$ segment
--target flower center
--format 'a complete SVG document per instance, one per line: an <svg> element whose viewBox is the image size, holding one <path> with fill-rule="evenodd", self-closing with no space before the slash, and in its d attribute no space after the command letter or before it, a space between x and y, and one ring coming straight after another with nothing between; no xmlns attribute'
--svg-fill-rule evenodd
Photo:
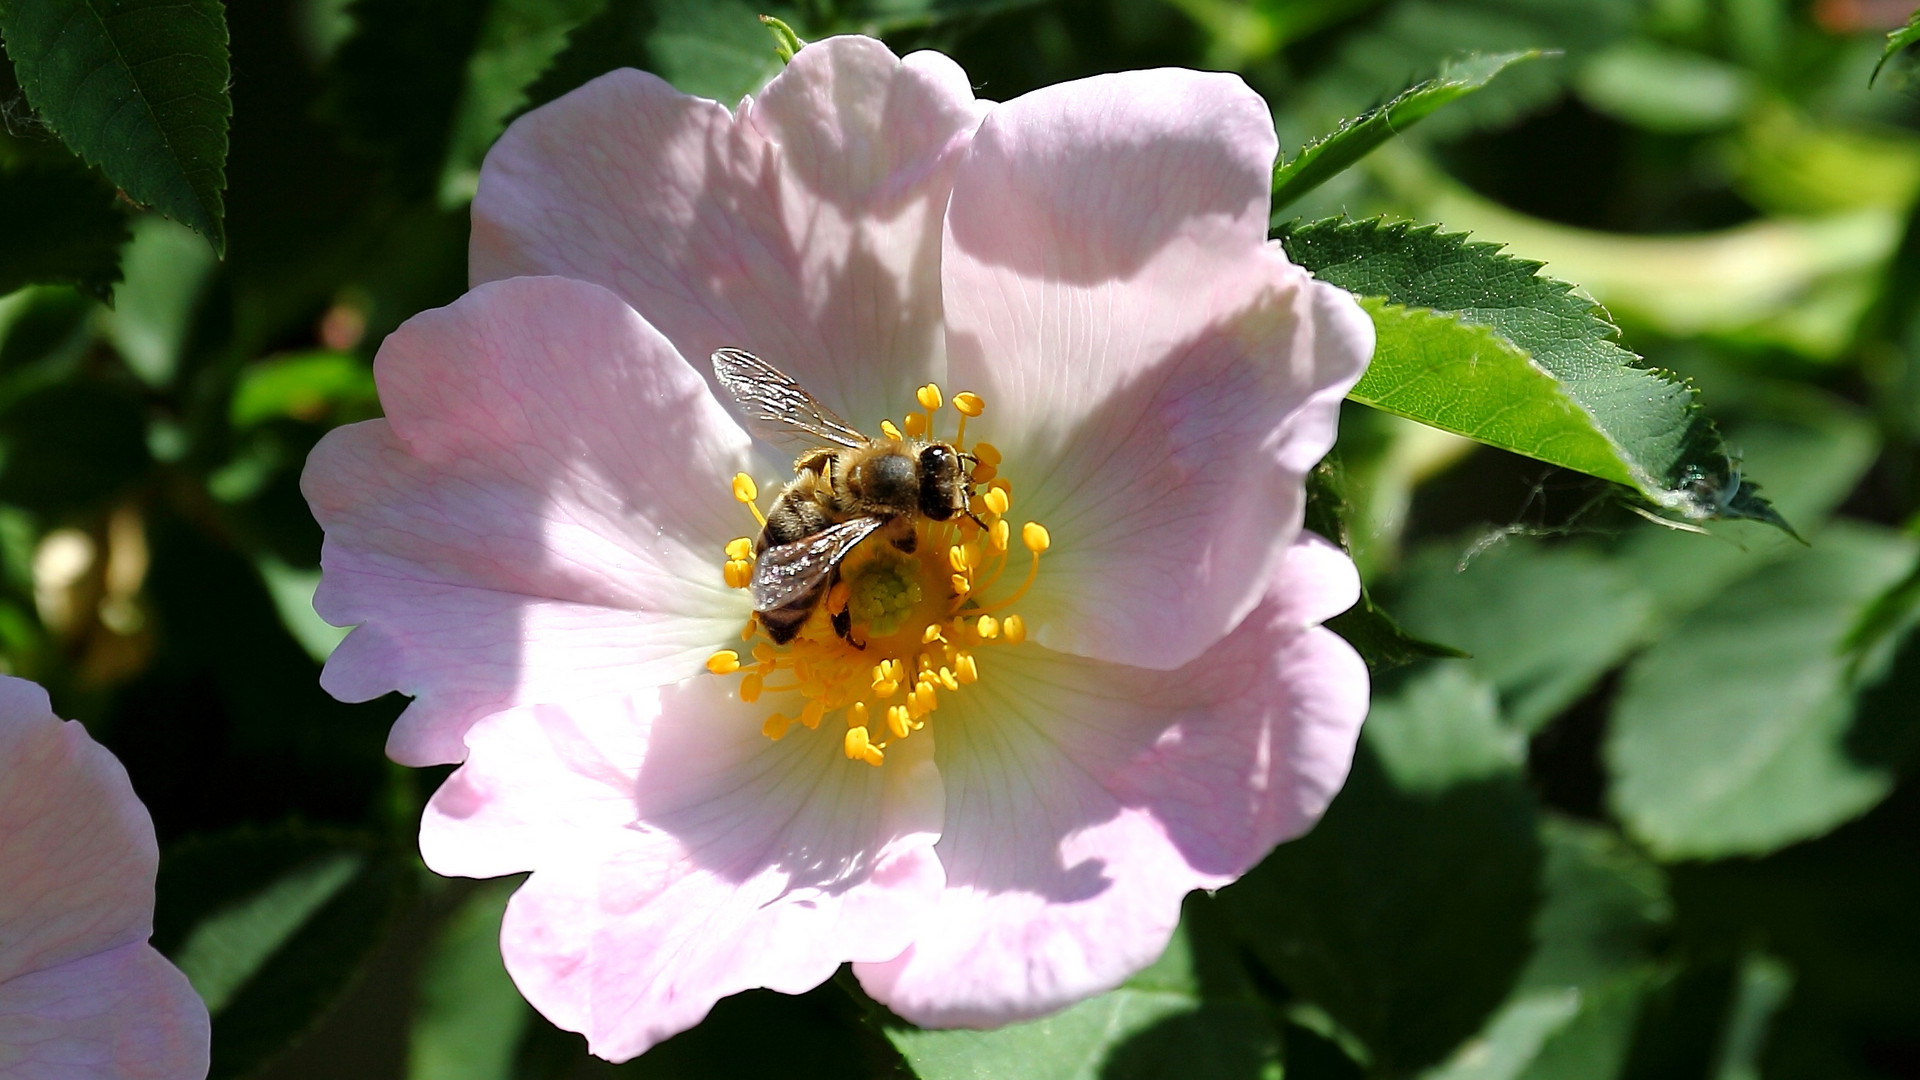
<svg viewBox="0 0 1920 1080"><path fill-rule="evenodd" d="M836 579L789 642L776 644L756 616L741 633L748 649L716 651L705 665L716 676L740 675L737 692L741 702L778 704L761 725L767 738L779 740L797 725L813 731L830 715L844 720L843 748L847 758L881 766L888 746L923 729L946 695L961 693L981 679L983 652L1024 642L1026 630L1021 616L1007 611L1031 587L1051 538L1043 525L1027 521L1018 539L1027 554L1025 575L1016 586L1004 580L1012 553L1011 483L997 474L1002 455L989 443L965 444L966 421L985 410L979 396L962 392L951 402L960 419L952 445L971 466L967 479L968 511L943 522L909 514L911 542L897 526L878 529L840 562ZM924 410L909 414L900 425L882 421L886 439L931 441L942 402L939 387L929 383L916 394ZM729 587L749 587L754 573L754 541L744 536L727 544L722 574ZM733 494L764 524L753 481L743 473L733 478Z"/></svg>

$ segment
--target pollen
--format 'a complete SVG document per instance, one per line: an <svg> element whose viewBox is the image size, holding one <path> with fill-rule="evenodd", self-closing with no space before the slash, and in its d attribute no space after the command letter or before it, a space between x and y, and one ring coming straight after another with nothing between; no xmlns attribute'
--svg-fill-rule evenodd
<svg viewBox="0 0 1920 1080"><path fill-rule="evenodd" d="M832 583L786 642L774 643L762 617L749 618L739 647L714 651L705 662L707 673L739 680L734 690L742 704L766 703L759 730L768 740L805 739L828 721L847 760L882 767L890 747L935 722L965 723L954 711L983 679L981 653L1023 644L1027 626L1012 609L1034 584L1052 540L1044 526L1030 521L1019 530L1023 553L1012 547L1012 483L999 472L1005 464L1001 450L987 442L966 443L967 421L985 414L985 400L970 391L945 399L938 385L921 385L900 425L884 420L878 427L889 438L932 438L938 411L949 399L961 421L952 445L972 467L966 512L945 521L914 517L911 537L894 528L878 530L834 565ZM750 587L759 555L755 536L741 536L725 544L722 574L728 587ZM732 479L732 497L751 509L764 529L755 482L742 472Z"/></svg>

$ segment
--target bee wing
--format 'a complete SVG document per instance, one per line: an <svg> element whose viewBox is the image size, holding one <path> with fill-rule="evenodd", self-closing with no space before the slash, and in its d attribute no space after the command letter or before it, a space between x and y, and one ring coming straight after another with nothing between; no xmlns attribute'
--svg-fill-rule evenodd
<svg viewBox="0 0 1920 1080"><path fill-rule="evenodd" d="M862 517L834 525L814 535L789 543L771 547L760 553L749 587L757 611L773 611L810 600L825 586L832 571L850 551L885 522L883 517Z"/></svg>
<svg viewBox="0 0 1920 1080"><path fill-rule="evenodd" d="M722 348L712 353L711 362L717 378L735 400L756 436L785 445L817 446L824 442L851 448L866 447L871 441L844 421L789 376L751 353L735 348Z"/></svg>

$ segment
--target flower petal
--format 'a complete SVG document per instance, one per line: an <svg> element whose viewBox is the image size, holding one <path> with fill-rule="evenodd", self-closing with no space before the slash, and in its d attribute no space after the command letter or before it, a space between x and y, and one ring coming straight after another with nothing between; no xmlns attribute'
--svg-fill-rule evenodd
<svg viewBox="0 0 1920 1080"><path fill-rule="evenodd" d="M946 828L936 849L948 874L940 905L910 949L893 960L854 969L869 992L907 1019L928 1026L990 1026L1037 1015L1112 988L1161 954L1178 919L1181 899L1192 888L1218 888L1245 872L1276 844L1309 830L1343 782L1367 705L1367 669L1348 645L1321 627L1302 627L1302 614L1325 617L1358 595L1352 566L1317 537L1304 537L1285 557L1262 606L1203 658L1173 673L1134 668L1036 650L1008 650L1000 665L939 713L939 765L947 794Z"/></svg>
<svg viewBox="0 0 1920 1080"><path fill-rule="evenodd" d="M974 430L1001 446L1018 516L1044 522L1055 540L1042 573L1021 608L1037 641L1053 649L1139 666L1175 668L1193 659L1251 611L1301 522L1304 472L1331 447L1340 399L1360 375L1373 347L1372 325L1349 295L1312 280L1265 239L1275 135L1265 103L1234 76L1170 70L1102 76L1036 91L991 111L957 174L947 224L944 265L950 384L985 396L989 410Z"/></svg>
<svg viewBox="0 0 1920 1080"><path fill-rule="evenodd" d="M183 974L146 943L140 941L0 983L0 1076L10 1080L203 1080L209 1069L210 1025L206 1009Z"/></svg>
<svg viewBox="0 0 1920 1080"><path fill-rule="evenodd" d="M489 875L531 868L535 873L510 904L501 939L508 967L525 996L557 1025L586 1034L594 1054L621 1061L698 1022L719 998L754 986L799 993L828 978L844 960L885 960L907 946L944 882L933 847L940 828L942 796L930 738L916 737L891 749L884 769L847 761L836 731L796 729L776 744L758 732L765 711L738 704L719 679L701 679L591 706L531 708L495 715L468 732L471 756L434 797L422 825L422 850L430 866L443 873Z"/></svg>
<svg viewBox="0 0 1920 1080"><path fill-rule="evenodd" d="M81 724L58 720L43 689L25 680L0 676L0 868L0 982L64 964L101 952L144 941L150 935L158 854L153 825L117 758L90 738Z"/></svg>
<svg viewBox="0 0 1920 1080"><path fill-rule="evenodd" d="M559 274L605 284L623 296L697 364L722 345L750 349L788 372L854 423L872 431L889 409L907 408L913 387L941 373L940 220L947 202L952 166L981 112L959 67L935 53L918 53L901 60L872 38L845 37L811 43L735 117L717 103L684 95L652 75L630 70L613 72L517 120L486 157L474 206L469 276L475 283L522 274Z"/></svg>
<svg viewBox="0 0 1920 1080"><path fill-rule="evenodd" d="M670 682L696 671L714 643L735 634L751 605L742 592L725 588L719 567L725 543L754 525L728 494L731 474L747 463L750 442L671 345L619 299L599 286L560 278L529 278L482 285L449 306L414 317L386 340L375 365L387 418L334 430L315 448L301 482L326 536L316 610L335 625L360 624L328 661L322 685L344 700L364 700L395 689L416 696L389 739L392 757L409 765L453 762L465 755L461 735L479 716L517 704L607 694Z"/></svg>

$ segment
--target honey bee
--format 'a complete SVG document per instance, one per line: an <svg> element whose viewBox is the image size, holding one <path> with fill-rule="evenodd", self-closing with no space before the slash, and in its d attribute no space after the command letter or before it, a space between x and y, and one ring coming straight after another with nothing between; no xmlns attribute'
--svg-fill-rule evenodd
<svg viewBox="0 0 1920 1080"><path fill-rule="evenodd" d="M785 373L742 349L722 348L710 357L717 379L735 400L753 432L768 441L804 447L794 464L795 477L776 498L756 543L757 560L749 587L757 615L773 641L785 644L797 633L836 579L840 563L863 541L883 529L899 551L913 552L915 515L941 522L970 513L972 455L940 440L871 439L854 429ZM851 640L845 612L835 615L835 631Z"/></svg>

